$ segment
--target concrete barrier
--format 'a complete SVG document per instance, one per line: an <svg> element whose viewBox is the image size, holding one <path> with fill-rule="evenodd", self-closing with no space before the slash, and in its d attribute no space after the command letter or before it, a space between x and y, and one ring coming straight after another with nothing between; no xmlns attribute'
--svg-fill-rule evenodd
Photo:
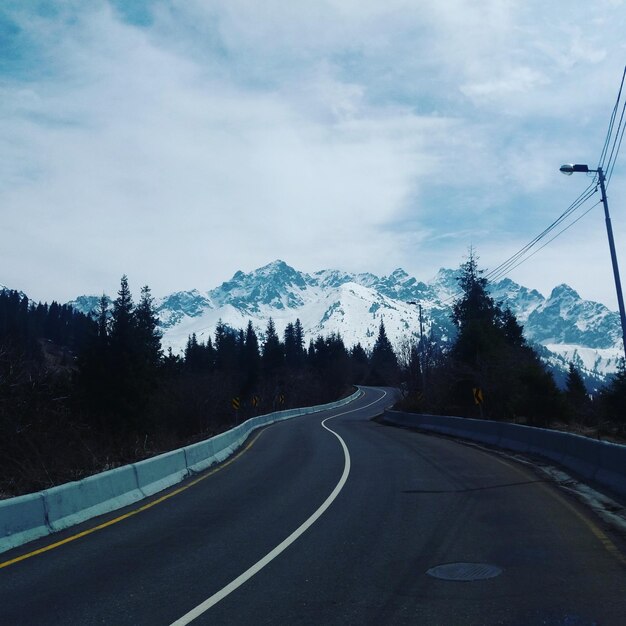
<svg viewBox="0 0 626 626"><path fill-rule="evenodd" d="M79 481L71 482L42 491L49 528L53 531L61 530L96 516L122 507L142 499L145 495L139 490L136 476L132 466L124 466L84 478Z"/></svg>
<svg viewBox="0 0 626 626"><path fill-rule="evenodd" d="M603 442L591 439L580 435L563 433L567 436L563 442L564 446L561 463L586 479L594 479L601 465L602 460L606 447ZM622 457L622 470L626 478L626 457Z"/></svg>
<svg viewBox="0 0 626 626"><path fill-rule="evenodd" d="M515 451L540 456L561 465L581 477L595 482L621 495L626 497L626 446L592 439L575 434L502 422L447 416L438 416L406 413L395 411L385 411L384 420L395 425L412 427L440 434L450 435Z"/></svg>
<svg viewBox="0 0 626 626"><path fill-rule="evenodd" d="M556 431L552 431L545 429L528 427L527 436L529 443L529 453L545 457L557 463L562 463L565 453L565 445L567 434Z"/></svg>
<svg viewBox="0 0 626 626"><path fill-rule="evenodd" d="M53 531L62 530L96 516L122 507L142 499L144 495L138 488L136 475L131 465L125 465L80 480L44 490L43 495L49 527Z"/></svg>
<svg viewBox="0 0 626 626"><path fill-rule="evenodd" d="M132 464L136 472L138 487L145 496L149 496L180 482L189 474L186 462L184 449L178 449Z"/></svg>
<svg viewBox="0 0 626 626"><path fill-rule="evenodd" d="M47 523L43 493L39 492L0 501L0 551L4 551L49 534L50 529Z"/></svg>
<svg viewBox="0 0 626 626"><path fill-rule="evenodd" d="M186 458L186 462L188 469L194 472L202 471L210 466L213 462L213 458L215 454L215 447L213 438L184 447L184 450Z"/></svg>
<svg viewBox="0 0 626 626"><path fill-rule="evenodd" d="M0 501L0 553L35 539L133 503L178 483L191 473L201 471L224 460L239 448L254 430L275 422L343 406L356 399L362 392L358 391L348 397L328 404L281 411L252 418L230 430L204 441L128 465L39 492Z"/></svg>
<svg viewBox="0 0 626 626"><path fill-rule="evenodd" d="M527 437L526 429L527 428L521 425L501 422L497 427L500 437L497 443L498 446L507 449L522 453L527 453L529 449L529 441Z"/></svg>
<svg viewBox="0 0 626 626"><path fill-rule="evenodd" d="M624 454L625 446L607 442L598 442L600 449L600 465L594 477L595 481L608 487L614 491L622 494L626 494L626 455Z"/></svg>

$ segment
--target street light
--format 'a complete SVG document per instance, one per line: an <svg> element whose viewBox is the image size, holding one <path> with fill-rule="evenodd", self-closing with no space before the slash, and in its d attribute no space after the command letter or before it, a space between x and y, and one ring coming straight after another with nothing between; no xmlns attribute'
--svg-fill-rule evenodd
<svg viewBox="0 0 626 626"><path fill-rule="evenodd" d="M425 378L424 367L425 363L424 354L424 350L423 329L424 331L422 312L422 305L415 301L408 301L407 304L414 305L418 306L419 315L420 333L419 353L420 357L420 376L421 380L422 392L424 392L425 386Z"/></svg>
<svg viewBox="0 0 626 626"><path fill-rule="evenodd" d="M605 175L600 165L597 170L589 169L587 164L565 164L560 167L560 171L566 175L570 175L575 172L582 172L586 173L591 172L597 173L601 190L602 202L604 207L605 219L613 270L618 302L622 331L622 336L625 354L626 356L626 313L624 303L617 259L611 222L605 186Z"/></svg>

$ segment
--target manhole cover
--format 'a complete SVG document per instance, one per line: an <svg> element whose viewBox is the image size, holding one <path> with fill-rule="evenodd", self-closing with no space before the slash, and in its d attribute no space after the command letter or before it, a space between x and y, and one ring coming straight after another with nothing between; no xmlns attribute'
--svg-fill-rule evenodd
<svg viewBox="0 0 626 626"><path fill-rule="evenodd" d="M495 577L501 574L503 570L501 568L494 565L479 563L450 563L434 567L428 570L426 574L439 579L453 581L471 581L487 579Z"/></svg>

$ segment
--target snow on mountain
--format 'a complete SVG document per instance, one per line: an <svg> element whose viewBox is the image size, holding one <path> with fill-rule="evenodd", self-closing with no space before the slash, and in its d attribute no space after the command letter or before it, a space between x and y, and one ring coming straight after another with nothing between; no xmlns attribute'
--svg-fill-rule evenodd
<svg viewBox="0 0 626 626"><path fill-rule="evenodd" d="M529 314L527 322L529 336L534 340L543 344L576 344L592 348L605 349L618 345L621 338L621 334L618 316L602 304L582 300L577 292L567 285L560 285L554 288L548 299L543 302Z"/></svg>
<svg viewBox="0 0 626 626"><path fill-rule="evenodd" d="M537 308L545 302L545 298L536 290L531 290L518 284L507 278L506 278L490 286L490 293L496 302L501 302L510 307L521 324L526 325L529 317Z"/></svg>
<svg viewBox="0 0 626 626"><path fill-rule="evenodd" d="M195 290L176 292L159 301L157 308L160 324L163 330L176 327L187 317L192 318L196 318L202 315L206 309L213 309L214 306L210 299L204 296L199 291Z"/></svg>
<svg viewBox="0 0 626 626"><path fill-rule="evenodd" d="M184 348L190 334L195 332L200 342L212 337L218 320L236 329L244 328L250 320L262 338L269 316L274 320L278 332L282 333L287 324L299 318L304 328L306 341L333 332L340 333L348 346L360 342L366 348L373 347L382 318L390 340L398 347L405 339L419 336L419 308L408 301L419 303L422 307L425 333L431 333L444 342L454 336L455 330L450 318L451 305L458 294L458 270L442 269L428 282L419 281L399 268L387 276L379 277L371 273L352 274L334 269L322 270L309 274L297 271L280 259L249 273L238 271L230 280L207 292L195 290L174 293L156 301L165 348L171 347L176 352ZM510 308L524 326L526 338L543 346L543 357L562 369L571 359L591 375L600 376L615 371L621 351L621 334L619 316L601 304L582 300L576 292L565 284L557 286L547 299L537 291L520 285L507 278L489 286L491 294L502 306ZM71 303L80 310L91 311L97 308L99 297L81 296Z"/></svg>
<svg viewBox="0 0 626 626"><path fill-rule="evenodd" d="M99 304L102 296L88 295L82 295L67 303L75 309L86 314L96 315L99 308ZM109 296L105 296L110 306L111 300Z"/></svg>

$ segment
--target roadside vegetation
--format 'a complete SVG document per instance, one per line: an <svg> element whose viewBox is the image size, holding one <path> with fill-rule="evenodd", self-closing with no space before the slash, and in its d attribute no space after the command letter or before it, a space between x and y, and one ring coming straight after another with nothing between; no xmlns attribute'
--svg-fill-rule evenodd
<svg viewBox="0 0 626 626"><path fill-rule="evenodd" d="M433 338L427 337L422 342L404 349L404 369L407 373L404 398L399 408L410 411L510 421L535 426L557 428L594 436L605 436L619 441L626 440L626 370L623 363L617 374L609 378L604 388L593 398L589 395L579 371L570 363L564 390L559 389L537 353L525 340L522 327L510 310L502 308L488 293L487 282L478 266L475 253L471 249L467 261L462 264L459 282L461 294L453 307L452 318L457 330L457 337L444 353Z"/></svg>
<svg viewBox="0 0 626 626"><path fill-rule="evenodd" d="M347 349L340 335L319 336L305 346L302 324L296 318L279 337L272 319L259 334L250 321L245 329L233 329L220 322L213 336L204 341L190 335L183 354L163 353L154 304L149 287L142 288L136 305L125 275L116 298L111 305L103 295L96 316L88 317L64 305L35 303L16 291L0 290L0 498L28 493L151 456L217 434L252 416L295 407L329 402L351 393L355 384L400 386L404 393L399 408L412 411L514 421L535 426L565 428L626 441L626 370L624 366L594 399L589 396L579 372L571 365L565 390L560 390L534 350L527 343L515 316L492 299L472 251L462 267L459 282L462 294L453 307L453 320L458 332L455 341L444 350L435 337L424 337L421 342L406 341L394 351L381 320L374 348L368 351L359 344ZM481 403L476 404L476 390L480 390Z"/></svg>
<svg viewBox="0 0 626 626"><path fill-rule="evenodd" d="M400 375L396 357L381 322L378 340L371 354L359 344L347 350L340 335L319 336L306 347L299 319L288 325L280 338L271 319L260 338L250 322L245 329L233 329L220 322L213 337L204 342L191 335L183 355L164 352L150 288L142 288L139 302L135 304L125 275L112 307L104 295L94 319L74 311L69 306L37 304L16 291L0 291L0 498L39 490L163 452L216 434L250 417L274 411L329 402L353 392L353 383L381 384L398 382Z"/></svg>

